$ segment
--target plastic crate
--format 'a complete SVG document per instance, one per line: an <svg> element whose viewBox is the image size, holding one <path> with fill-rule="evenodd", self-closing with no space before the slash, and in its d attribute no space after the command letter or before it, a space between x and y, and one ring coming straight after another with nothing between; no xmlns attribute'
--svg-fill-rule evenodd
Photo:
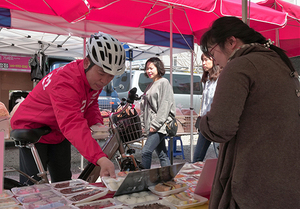
<svg viewBox="0 0 300 209"><path fill-rule="evenodd" d="M193 116L192 124L191 121L191 117L189 116L185 116L185 122L183 124L183 128L185 133L190 133L191 129L191 124L193 128L193 133L197 133L197 129L195 127L196 119L197 121L197 116Z"/></svg>
<svg viewBox="0 0 300 209"><path fill-rule="evenodd" d="M178 121L178 128L177 135L188 134L190 134L191 130L190 131L191 127L192 124L193 129L193 133L197 133L197 129L195 128L195 124L198 116L196 112L193 109L193 119L191 124L191 111L191 110L186 108L178 109L177 107L176 112L176 118Z"/></svg>
<svg viewBox="0 0 300 209"><path fill-rule="evenodd" d="M98 99L98 103L100 111L105 110L113 111L112 110L112 103L113 105L112 97L103 96L99 96Z"/></svg>
<svg viewBox="0 0 300 209"><path fill-rule="evenodd" d="M111 111L109 110L101 110L103 111L99 111L101 112L101 116L103 117L103 122L105 126L109 126L110 121L109 123L109 117L108 116L110 115Z"/></svg>

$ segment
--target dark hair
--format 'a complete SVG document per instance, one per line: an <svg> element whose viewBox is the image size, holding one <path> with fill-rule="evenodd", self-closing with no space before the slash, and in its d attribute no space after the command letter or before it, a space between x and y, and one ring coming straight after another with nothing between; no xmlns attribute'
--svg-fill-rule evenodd
<svg viewBox="0 0 300 209"><path fill-rule="evenodd" d="M227 39L232 36L241 40L245 44L255 43L264 44L268 42L264 36L250 27L237 17L230 17L222 17L215 20L213 24L209 30L201 37L200 45L202 50L204 54L208 55L208 47L217 44L219 45L221 49L224 49L225 43ZM274 50L277 53L290 69L293 73L295 70L290 60L286 54L284 50L274 45L270 45L270 49Z"/></svg>
<svg viewBox="0 0 300 209"><path fill-rule="evenodd" d="M203 73L202 77L201 82L205 83L209 80L208 79L216 81L219 76L221 71L221 69L219 65L215 65L215 63L212 57L209 56L203 53L201 56L201 59L203 63L204 57L204 56L208 58L213 62L213 66L212 68L213 74L209 76L209 72L207 71L203 71Z"/></svg>
<svg viewBox="0 0 300 209"><path fill-rule="evenodd" d="M163 62L157 57L154 57L150 58L146 61L144 71L145 71L145 75L148 79L148 76L146 72L146 68L148 63L150 62L154 64L157 69L159 77L161 77L165 74L165 70Z"/></svg>

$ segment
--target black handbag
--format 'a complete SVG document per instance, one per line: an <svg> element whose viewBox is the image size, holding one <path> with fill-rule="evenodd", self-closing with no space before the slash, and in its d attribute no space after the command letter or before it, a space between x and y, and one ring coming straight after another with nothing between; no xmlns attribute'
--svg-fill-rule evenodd
<svg viewBox="0 0 300 209"><path fill-rule="evenodd" d="M169 122L165 122L167 135L170 137L172 137L176 136L178 128L178 125L177 120L173 114L169 113L169 116L173 119ZM147 101L153 111L156 112L152 106L149 102L147 99Z"/></svg>
<svg viewBox="0 0 300 209"><path fill-rule="evenodd" d="M168 123L165 122L166 127L166 131L168 135L168 136L172 137L176 136L178 128L178 124L176 118L171 114L168 115L172 118L172 119L173 120Z"/></svg>

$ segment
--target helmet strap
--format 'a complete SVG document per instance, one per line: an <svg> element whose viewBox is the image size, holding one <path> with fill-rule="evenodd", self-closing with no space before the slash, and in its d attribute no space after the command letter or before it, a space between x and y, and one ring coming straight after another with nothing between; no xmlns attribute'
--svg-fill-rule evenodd
<svg viewBox="0 0 300 209"><path fill-rule="evenodd" d="M88 70L89 71L95 64L95 62L94 64L89 56L88 58L90 62L90 64L86 70L85 68L85 72L86 74Z"/></svg>

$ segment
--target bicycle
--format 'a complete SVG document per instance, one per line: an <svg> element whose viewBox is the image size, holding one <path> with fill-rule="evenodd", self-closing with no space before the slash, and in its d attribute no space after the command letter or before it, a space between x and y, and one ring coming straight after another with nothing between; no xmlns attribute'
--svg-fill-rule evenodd
<svg viewBox="0 0 300 209"><path fill-rule="evenodd" d="M116 112L112 112L109 116L109 118L112 134L107 138L105 143L102 148L103 151L111 160L118 150L120 155L117 158L117 162L119 163L119 167L121 171L133 171L142 169L140 163L136 160L134 156L135 150L128 147L128 144L141 141L144 137L142 131L141 122L137 113L132 113L131 116L123 118L119 116L128 115L128 111L132 110L136 111L133 104L135 101L140 99L136 93L137 89L135 87L129 91L127 100L126 101L126 105L124 100L121 102L122 110ZM90 183L94 183L98 179L100 172L100 167L93 164L89 163L84 169L78 178L82 179Z"/></svg>
<svg viewBox="0 0 300 209"><path fill-rule="evenodd" d="M121 110L115 112L111 112L109 115L110 134L106 139L106 141L102 148L103 152L107 155L109 159L113 158L115 154L119 151L119 155L117 159L118 164L121 171L133 171L142 169L139 162L134 158L135 149L129 148L129 144L141 141L144 137L142 131L141 122L139 116L134 108L134 102L140 99L136 93L137 89L133 88L128 93L128 99L123 99L119 107ZM38 181L25 173L17 169L13 169L28 178L33 184L40 184L49 183L47 173L42 164L38 153L34 145L42 136L51 132L51 129L47 126L34 129L16 129L11 131L10 138L15 141L15 146L20 147L26 147L31 149L35 161L39 172L37 175L42 179ZM90 183L95 183L99 176L101 168L89 162L88 164L78 177ZM26 186L15 180L4 177L4 188L7 189L14 187Z"/></svg>

